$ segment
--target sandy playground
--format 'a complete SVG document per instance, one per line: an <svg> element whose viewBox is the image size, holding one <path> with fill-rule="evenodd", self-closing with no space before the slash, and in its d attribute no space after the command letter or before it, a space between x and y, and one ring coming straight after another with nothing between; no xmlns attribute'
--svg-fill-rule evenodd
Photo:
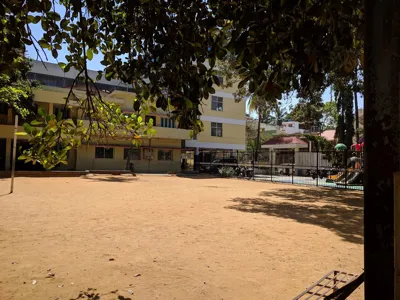
<svg viewBox="0 0 400 300"><path fill-rule="evenodd" d="M183 178L172 176L140 175L136 177L99 175L82 178L16 178L14 194L8 195L9 179L0 179L0 299L126 299L291 299L312 283L333 269L356 273L362 272L363 259L362 196L361 192L307 187L232 179ZM350 299L363 299L361 287Z"/></svg>

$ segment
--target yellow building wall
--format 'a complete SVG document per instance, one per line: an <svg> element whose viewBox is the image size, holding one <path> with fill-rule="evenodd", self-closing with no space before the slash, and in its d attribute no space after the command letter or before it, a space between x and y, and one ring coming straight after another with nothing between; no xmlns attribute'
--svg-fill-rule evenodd
<svg viewBox="0 0 400 300"><path fill-rule="evenodd" d="M222 137L211 136L211 122L207 121L203 121L204 131L197 135L197 142L217 143L236 144L245 144L245 126L241 125L230 124L226 124L226 123L222 125Z"/></svg>
<svg viewBox="0 0 400 300"><path fill-rule="evenodd" d="M144 159L144 147L148 147L150 143L149 140L143 140L140 146L141 158L140 160L131 161L134 165L134 171L139 173L144 172L158 173L173 172L179 172L181 168L181 157L180 140L171 140L151 139L151 146L153 150L152 159ZM129 148L131 144L121 141L110 141L108 146L114 148L114 154L113 158L95 158L95 145L83 146L77 151L76 170L124 170L126 166L126 161L123 157L124 152L124 148ZM164 149L172 150L172 161L168 161L158 160L158 151ZM107 147L107 145L98 145L101 146ZM178 149L171 149L173 148L180 148Z"/></svg>
<svg viewBox="0 0 400 300"><path fill-rule="evenodd" d="M246 101L236 102L233 98L223 97L223 111L217 111L211 109L211 100L213 95L210 95L208 99L205 99L201 111L204 116L211 116L215 117L228 118L242 120L246 120Z"/></svg>

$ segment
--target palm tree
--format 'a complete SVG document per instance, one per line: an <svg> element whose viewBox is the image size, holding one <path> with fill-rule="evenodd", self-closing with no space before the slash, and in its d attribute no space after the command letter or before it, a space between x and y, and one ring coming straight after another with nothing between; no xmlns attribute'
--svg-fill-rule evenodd
<svg viewBox="0 0 400 300"><path fill-rule="evenodd" d="M269 114L270 110L275 106L277 102L275 98L272 100L265 96L261 97L254 94L253 95L250 99L248 104L250 113L251 112L255 112L258 116L257 134L255 146L255 151L254 160L257 161L259 148L260 148L260 136L261 122L264 118L265 120Z"/></svg>

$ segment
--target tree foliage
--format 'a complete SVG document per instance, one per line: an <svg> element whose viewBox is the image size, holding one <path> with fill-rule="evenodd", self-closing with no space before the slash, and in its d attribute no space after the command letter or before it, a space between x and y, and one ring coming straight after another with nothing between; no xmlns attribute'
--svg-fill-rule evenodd
<svg viewBox="0 0 400 300"><path fill-rule="evenodd" d="M102 75L107 79L117 78L131 85L136 93L135 107L139 115L142 108L150 109L174 107L171 113L178 121L178 127L202 131L200 108L202 101L215 91L212 84L220 84L214 67L217 59L223 60L228 53L232 56L237 75L240 79L239 88L247 85L249 92L260 96L266 94L279 100L284 91L295 89L302 95L324 84L326 73L333 72L339 74L352 72L361 53L363 11L361 0L256 1L176 0L167 1L149 0L126 1L120 0L59 0L58 4L65 7L65 13L61 16L55 9L55 1L47 0L5 0L0 3L0 39L3 43L0 52L0 58L15 59L27 45L33 45L41 58L46 59L43 49L47 49L55 59L65 42L69 51L65 64L59 63L65 72L74 67L78 72L77 80L84 82L86 87L86 96L78 100L79 106L89 118L88 135L105 138L118 128L112 124L122 118L122 113L104 101L96 88L95 79L88 76L87 61L99 54L103 55L104 72L99 73L98 80ZM30 25L39 23L45 32L42 37L34 37ZM51 154L54 149L48 148L42 153ZM71 99L66 97L66 110Z"/></svg>
<svg viewBox="0 0 400 300"><path fill-rule="evenodd" d="M313 126L321 127L321 120L323 116L323 109L324 105L322 99L322 91L313 91L309 97L300 99L288 116L292 120L299 122L305 125L306 129L311 129L312 125Z"/></svg>
<svg viewBox="0 0 400 300"><path fill-rule="evenodd" d="M322 122L323 130L327 130L329 129L331 130L336 129L338 121L338 115L337 106L335 102L334 101L330 101L325 103L324 104L323 111L323 115Z"/></svg>
<svg viewBox="0 0 400 300"><path fill-rule="evenodd" d="M27 77L27 74L31 66L28 60L21 56L17 56L11 61L8 60L4 61L0 60L0 103L3 103L12 108L15 112L24 117L34 113L34 108L33 99L34 95L32 89L35 85L35 83L31 84ZM0 40L0 48L2 43Z"/></svg>
<svg viewBox="0 0 400 300"><path fill-rule="evenodd" d="M338 122L336 130L336 137L339 143L343 143L347 145L348 149L353 143L353 139L355 131L354 129L353 96L354 96L352 84L347 81L337 81L334 86L336 103L337 107L338 117Z"/></svg>

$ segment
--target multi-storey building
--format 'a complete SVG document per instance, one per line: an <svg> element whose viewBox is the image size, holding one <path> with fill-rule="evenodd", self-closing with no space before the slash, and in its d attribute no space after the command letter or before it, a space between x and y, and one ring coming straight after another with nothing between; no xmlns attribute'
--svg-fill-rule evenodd
<svg viewBox="0 0 400 300"><path fill-rule="evenodd" d="M135 150L132 159L135 172L175 172L181 170L182 154L186 158L193 158L196 151L203 149L214 149L237 150L245 148L245 125L246 121L245 108L245 102L235 103L233 95L234 88L224 89L215 86L216 93L208 99L204 100L202 120L204 124L204 131L191 139L189 130L177 129L176 122L161 110L147 115L146 119L152 118L156 135L150 139L146 137L142 138L140 146ZM58 167L70 170L120 170L125 168L130 141L122 138L118 139L108 139L107 142L93 143L70 151L68 158L68 165ZM65 74L57 64L45 63L45 67L41 62L34 61L32 69L29 75L30 79L40 81L41 85L35 92L34 100L37 107L43 108L49 113L56 113L62 109L68 92L77 73L74 69ZM116 80L107 81L103 79L96 83L104 100L119 104L125 113L133 112L133 92L130 87ZM13 134L14 112L3 104L0 108L0 169L9 170L11 163L11 153ZM71 101L70 117L75 119L83 118L77 106ZM29 164L25 164L21 161L17 161L17 170L38 168ZM26 139L18 137L19 150L29 146ZM83 95L85 91L77 86L75 90L76 96ZM95 77L98 73L92 70L89 75ZM25 121L21 120L20 125Z"/></svg>

